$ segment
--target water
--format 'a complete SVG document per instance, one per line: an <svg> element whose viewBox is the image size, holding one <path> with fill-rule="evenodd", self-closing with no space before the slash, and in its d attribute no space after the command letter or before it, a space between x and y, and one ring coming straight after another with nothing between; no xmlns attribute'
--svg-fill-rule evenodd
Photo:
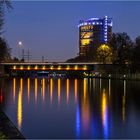
<svg viewBox="0 0 140 140"><path fill-rule="evenodd" d="M22 133L26 138L66 138L76 139L77 138L83 138L87 139L96 138L94 139L101 138L140 138L140 132L139 134L140 126L140 81L134 81L102 79L93 79L95 78L87 79L66 79L56 78L52 79L42 78L11 78L9 79L1 80L0 85L0 100L1 106L7 115Z"/></svg>

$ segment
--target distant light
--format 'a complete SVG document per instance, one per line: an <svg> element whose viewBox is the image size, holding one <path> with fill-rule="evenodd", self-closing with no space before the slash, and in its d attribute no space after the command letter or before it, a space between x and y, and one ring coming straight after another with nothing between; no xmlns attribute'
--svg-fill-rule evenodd
<svg viewBox="0 0 140 140"><path fill-rule="evenodd" d="M23 70L23 66L20 66L20 70Z"/></svg>
<svg viewBox="0 0 140 140"><path fill-rule="evenodd" d="M50 66L51 71L53 68L53 66Z"/></svg>
<svg viewBox="0 0 140 140"><path fill-rule="evenodd" d="M45 66L43 66L42 69L45 70Z"/></svg>
<svg viewBox="0 0 140 140"><path fill-rule="evenodd" d="M79 69L78 68L77 64L76 66L75 64L75 70Z"/></svg>
<svg viewBox="0 0 140 140"><path fill-rule="evenodd" d="M16 66L13 66L13 69L16 69Z"/></svg>
<svg viewBox="0 0 140 140"><path fill-rule="evenodd" d="M30 66L29 65L27 69L30 70Z"/></svg>
<svg viewBox="0 0 140 140"><path fill-rule="evenodd" d="M69 70L70 68L69 64L66 69Z"/></svg>
<svg viewBox="0 0 140 140"><path fill-rule="evenodd" d="M19 40L18 45L22 46L23 45L21 41L20 42Z"/></svg>
<svg viewBox="0 0 140 140"><path fill-rule="evenodd" d="M88 20L99 20L99 18L91 18Z"/></svg>
<svg viewBox="0 0 140 140"><path fill-rule="evenodd" d="M86 65L82 68L85 70L87 70L87 66Z"/></svg>
<svg viewBox="0 0 140 140"><path fill-rule="evenodd" d="M57 66L59 67L56 69L60 70L61 68L61 66Z"/></svg>
<svg viewBox="0 0 140 140"><path fill-rule="evenodd" d="M38 68L37 64L35 67L35 70L39 69Z"/></svg>

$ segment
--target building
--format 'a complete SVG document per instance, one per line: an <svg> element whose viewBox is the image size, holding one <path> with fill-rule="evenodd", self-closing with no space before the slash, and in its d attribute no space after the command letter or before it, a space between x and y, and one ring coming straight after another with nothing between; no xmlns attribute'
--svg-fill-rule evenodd
<svg viewBox="0 0 140 140"><path fill-rule="evenodd" d="M87 20L80 20L80 22L78 26L79 28L79 56L85 56L94 54L95 50L102 44L106 44L110 41L112 34L112 19L106 16L102 18L91 18Z"/></svg>

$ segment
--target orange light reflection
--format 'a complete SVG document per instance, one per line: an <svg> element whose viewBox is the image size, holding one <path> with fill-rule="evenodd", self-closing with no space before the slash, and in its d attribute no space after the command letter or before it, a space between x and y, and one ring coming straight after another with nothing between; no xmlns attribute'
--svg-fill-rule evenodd
<svg viewBox="0 0 140 140"><path fill-rule="evenodd" d="M58 82L58 103L60 103L61 95L60 96L61 90L61 82L59 77Z"/></svg>
<svg viewBox="0 0 140 140"><path fill-rule="evenodd" d="M13 81L13 100L15 101L16 89L16 78L14 78Z"/></svg>
<svg viewBox="0 0 140 140"><path fill-rule="evenodd" d="M44 102L45 99L45 78L43 78L42 81L42 96Z"/></svg>
<svg viewBox="0 0 140 140"><path fill-rule="evenodd" d="M37 98L38 88L38 80L39 79L35 78L35 102L37 102Z"/></svg>
<svg viewBox="0 0 140 140"><path fill-rule="evenodd" d="M21 77L20 81L20 85L18 97L18 108L17 115L18 125L18 129L21 130L22 124L22 100L23 86L23 80Z"/></svg>
<svg viewBox="0 0 140 140"><path fill-rule="evenodd" d="M50 100L52 104L53 96L53 79L50 79Z"/></svg>
<svg viewBox="0 0 140 140"><path fill-rule="evenodd" d="M104 137L107 138L108 136L108 109L107 100L107 96L105 90L106 89L103 89L102 102L102 123L104 131Z"/></svg>
<svg viewBox="0 0 140 140"><path fill-rule="evenodd" d="M76 78L74 81L74 89L75 101L77 104L77 94L78 90L77 92L78 88L78 85L77 87L78 83Z"/></svg>
<svg viewBox="0 0 140 140"><path fill-rule="evenodd" d="M28 103L30 99L30 78L27 79L27 83L28 93L27 91L28 95Z"/></svg>
<svg viewBox="0 0 140 140"><path fill-rule="evenodd" d="M83 86L84 90L83 88L84 92L84 103L86 99L86 93L87 95L86 91L87 91L86 78L85 77L83 83L84 85Z"/></svg>
<svg viewBox="0 0 140 140"><path fill-rule="evenodd" d="M69 79L67 79L66 82L66 95L67 103L69 103Z"/></svg>

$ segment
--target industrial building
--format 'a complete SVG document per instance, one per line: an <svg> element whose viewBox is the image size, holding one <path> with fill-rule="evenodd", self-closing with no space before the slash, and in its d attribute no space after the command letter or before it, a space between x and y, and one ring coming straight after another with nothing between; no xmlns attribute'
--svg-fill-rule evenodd
<svg viewBox="0 0 140 140"><path fill-rule="evenodd" d="M112 18L109 18L106 16L102 18L91 18L87 20L80 20L80 22L78 26L79 28L79 56L83 56L92 55L101 44L105 44L109 43L110 40L112 35L112 27L113 21L112 23Z"/></svg>

